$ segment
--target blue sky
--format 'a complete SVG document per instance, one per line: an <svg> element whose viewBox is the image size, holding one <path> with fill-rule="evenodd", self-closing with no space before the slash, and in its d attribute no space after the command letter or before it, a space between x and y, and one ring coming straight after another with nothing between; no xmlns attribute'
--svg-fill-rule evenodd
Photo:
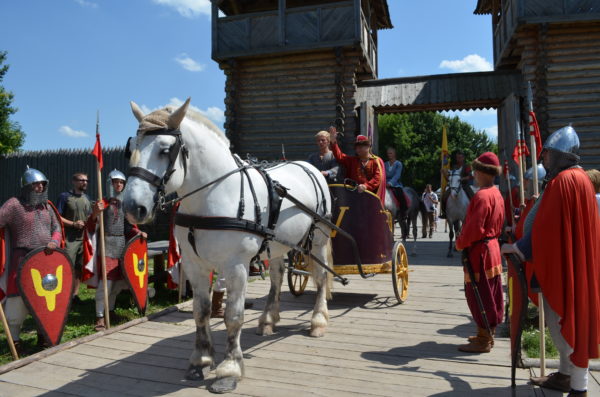
<svg viewBox="0 0 600 397"><path fill-rule="evenodd" d="M147 111L172 103L177 104L191 95L193 105L222 127L223 120L224 75L210 56L210 1L204 0L2 0L0 6L3 22L0 26L0 50L8 51L9 70L3 82L4 86L15 94L14 105L20 110L11 118L19 122L26 133L25 150L93 147L96 111L100 111L102 141L104 146L122 146L138 126L129 109L129 101L134 100ZM472 14L477 1L422 0L388 0L394 29L379 33L379 78L385 78L469 71L492 70L491 16L476 16ZM464 120L493 135L497 124L495 111L457 112Z"/></svg>

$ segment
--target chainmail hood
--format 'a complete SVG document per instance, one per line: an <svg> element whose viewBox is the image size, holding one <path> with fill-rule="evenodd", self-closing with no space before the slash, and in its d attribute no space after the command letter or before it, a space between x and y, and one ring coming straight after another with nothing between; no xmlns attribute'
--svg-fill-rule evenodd
<svg viewBox="0 0 600 397"><path fill-rule="evenodd" d="M22 187L21 190L20 199L23 204L31 206L36 206L40 204L46 204L48 200L48 184L47 182L42 193L36 193L33 189L33 185L31 184Z"/></svg>
<svg viewBox="0 0 600 397"><path fill-rule="evenodd" d="M544 168L546 169L547 173L544 179L544 184L550 181L559 174L563 170L577 166L580 159L577 155L552 149L544 149L548 151L547 161L544 161Z"/></svg>

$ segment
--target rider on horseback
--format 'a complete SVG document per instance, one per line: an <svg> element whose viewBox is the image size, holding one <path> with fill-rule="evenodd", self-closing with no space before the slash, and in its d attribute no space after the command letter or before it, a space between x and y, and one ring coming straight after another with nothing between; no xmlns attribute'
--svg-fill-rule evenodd
<svg viewBox="0 0 600 397"><path fill-rule="evenodd" d="M386 152L388 160L385 164L385 173L387 182L387 186L393 193L399 204L400 209L405 211L408 207L407 201L403 189L403 185L401 180L403 169L403 164L396 159L396 149L389 147Z"/></svg>
<svg viewBox="0 0 600 397"><path fill-rule="evenodd" d="M452 153L451 159L452 169L447 171L441 170L443 178L448 182L452 175L460 174L460 179L461 185L470 201L474 194L471 188L469 188L472 183L473 179L471 168L468 164L465 164L465 157L463 151L457 150ZM451 191L449 185L442 194L440 218L445 219L446 217L446 204Z"/></svg>

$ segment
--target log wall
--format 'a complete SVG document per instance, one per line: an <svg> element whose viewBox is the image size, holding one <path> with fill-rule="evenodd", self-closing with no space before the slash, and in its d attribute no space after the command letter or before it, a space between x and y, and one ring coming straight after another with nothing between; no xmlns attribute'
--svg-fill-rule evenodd
<svg viewBox="0 0 600 397"><path fill-rule="evenodd" d="M232 143L234 151L243 157L248 153L257 158L271 160L280 159L283 143L287 159L306 159L308 155L316 150L314 134L333 124L345 132L344 145L354 139L358 127L355 97L357 75L364 63L358 50L337 48L300 54L233 60L219 64L226 74L226 117L225 130Z"/></svg>
<svg viewBox="0 0 600 397"><path fill-rule="evenodd" d="M600 22L578 22L567 24L544 24L530 25L521 30L517 37L517 45L522 48L521 59L518 67L522 72L524 80L532 82L534 94L534 106L544 138L554 131L571 123L578 133L581 143L582 167L587 168L600 168Z"/></svg>

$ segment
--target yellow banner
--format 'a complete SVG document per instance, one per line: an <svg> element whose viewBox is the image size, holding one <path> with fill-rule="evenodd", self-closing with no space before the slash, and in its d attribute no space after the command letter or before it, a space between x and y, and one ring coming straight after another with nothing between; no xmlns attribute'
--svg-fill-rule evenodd
<svg viewBox="0 0 600 397"><path fill-rule="evenodd" d="M444 124L443 129L442 141L441 154L441 164L442 172L448 172L450 164L450 160L448 150L448 146L446 126ZM445 190L447 182L442 173L441 178L441 189L442 195Z"/></svg>

